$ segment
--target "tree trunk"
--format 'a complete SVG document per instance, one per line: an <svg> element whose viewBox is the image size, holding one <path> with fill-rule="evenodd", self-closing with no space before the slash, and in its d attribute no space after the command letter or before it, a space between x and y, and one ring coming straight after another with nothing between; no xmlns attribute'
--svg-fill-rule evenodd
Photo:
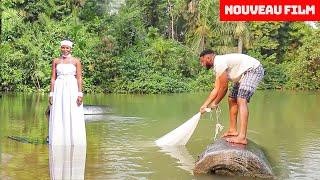
<svg viewBox="0 0 320 180"><path fill-rule="evenodd" d="M201 38L200 41L199 48L199 52L203 51L205 48L205 37L203 36L199 37Z"/></svg>
<svg viewBox="0 0 320 180"><path fill-rule="evenodd" d="M174 41L175 32L174 31L174 21L172 9L172 5L170 1L171 0L168 0L169 11L170 21L170 29L171 33L170 31L171 37Z"/></svg>
<svg viewBox="0 0 320 180"><path fill-rule="evenodd" d="M240 36L238 40L238 53L242 53L243 49L243 40L241 36Z"/></svg>
<svg viewBox="0 0 320 180"><path fill-rule="evenodd" d="M210 144L204 152L200 155L198 160L195 164L195 167L193 171L195 175L206 174L214 174L232 176L243 176L257 178L274 178L271 166L270 166L268 161L262 150L258 145L253 142L249 140L247 145L235 144L229 143L224 139L220 139L211 144Z"/></svg>
<svg viewBox="0 0 320 180"><path fill-rule="evenodd" d="M174 21L172 13L171 14L171 31L173 41L175 39L174 36L175 38L174 25Z"/></svg>

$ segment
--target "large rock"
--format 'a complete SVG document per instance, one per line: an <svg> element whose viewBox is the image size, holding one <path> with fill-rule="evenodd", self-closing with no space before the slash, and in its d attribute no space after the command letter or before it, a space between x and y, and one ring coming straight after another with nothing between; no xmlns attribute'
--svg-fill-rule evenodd
<svg viewBox="0 0 320 180"><path fill-rule="evenodd" d="M213 143L209 145L205 151L200 155L195 165L194 172L195 175L204 174L214 174L232 176L242 176L264 178L269 178L273 179L274 177L272 170L263 152L258 145L253 142L249 140L247 145L236 144L227 142L225 139L220 139Z"/></svg>
<svg viewBox="0 0 320 180"><path fill-rule="evenodd" d="M109 106L101 105L83 105L83 109L84 115L98 115L107 114L112 112L112 110ZM46 113L47 117L49 116L50 112L50 106L48 106L45 113Z"/></svg>

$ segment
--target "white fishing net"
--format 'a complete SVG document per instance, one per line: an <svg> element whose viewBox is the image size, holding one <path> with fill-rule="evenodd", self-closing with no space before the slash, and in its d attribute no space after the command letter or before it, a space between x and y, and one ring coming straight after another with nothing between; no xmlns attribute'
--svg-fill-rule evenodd
<svg viewBox="0 0 320 180"><path fill-rule="evenodd" d="M192 135L195 129L196 128L201 116L201 113L199 112L187 121L172 131L155 141L155 143L159 146L167 146L182 145L186 145L186 144Z"/></svg>
<svg viewBox="0 0 320 180"><path fill-rule="evenodd" d="M215 109L216 121L215 130L214 141L216 140L218 133L222 131L224 127L221 123L220 125L220 118L221 110L219 106L218 105ZM208 112L212 112L210 114L210 119L213 120L213 111L212 110Z"/></svg>
<svg viewBox="0 0 320 180"><path fill-rule="evenodd" d="M162 137L155 141L156 145L161 146L169 146L186 145L186 144L192 135L197 126L198 123L201 117L201 113L199 112L180 126L168 133ZM214 140L216 140L218 133L222 131L224 126L223 127L220 123L219 117L220 119L221 110L219 106L218 105L215 109L216 117L216 123ZM213 113L212 109L208 108L206 108L206 112L211 112L210 115L210 119L213 119Z"/></svg>

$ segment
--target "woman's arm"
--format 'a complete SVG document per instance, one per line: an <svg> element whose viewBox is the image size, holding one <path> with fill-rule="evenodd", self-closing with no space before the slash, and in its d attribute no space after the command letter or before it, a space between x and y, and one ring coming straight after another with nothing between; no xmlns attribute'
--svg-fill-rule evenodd
<svg viewBox="0 0 320 180"><path fill-rule="evenodd" d="M54 86L56 78L56 59L54 59L52 63L52 70L51 79L50 92L54 92Z"/></svg>
<svg viewBox="0 0 320 180"><path fill-rule="evenodd" d="M81 63L79 59L76 59L76 76L78 87L78 92L82 92L82 68Z"/></svg>
<svg viewBox="0 0 320 180"><path fill-rule="evenodd" d="M76 59L76 76L78 88L78 94L77 103L79 107L82 103L82 99L83 95L82 90L82 68L81 63L79 59Z"/></svg>
<svg viewBox="0 0 320 180"><path fill-rule="evenodd" d="M54 89L55 82L56 78L56 65L57 61L55 58L52 62L52 67L51 80L50 89L49 100L49 104L52 104L52 100Z"/></svg>

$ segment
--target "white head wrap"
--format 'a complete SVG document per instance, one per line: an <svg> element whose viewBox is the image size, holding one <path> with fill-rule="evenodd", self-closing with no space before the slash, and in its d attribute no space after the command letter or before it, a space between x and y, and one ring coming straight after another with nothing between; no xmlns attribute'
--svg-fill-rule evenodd
<svg viewBox="0 0 320 180"><path fill-rule="evenodd" d="M60 47L66 45L64 46L69 46L71 49L73 44L71 41L67 40L63 40L62 42L61 40Z"/></svg>

